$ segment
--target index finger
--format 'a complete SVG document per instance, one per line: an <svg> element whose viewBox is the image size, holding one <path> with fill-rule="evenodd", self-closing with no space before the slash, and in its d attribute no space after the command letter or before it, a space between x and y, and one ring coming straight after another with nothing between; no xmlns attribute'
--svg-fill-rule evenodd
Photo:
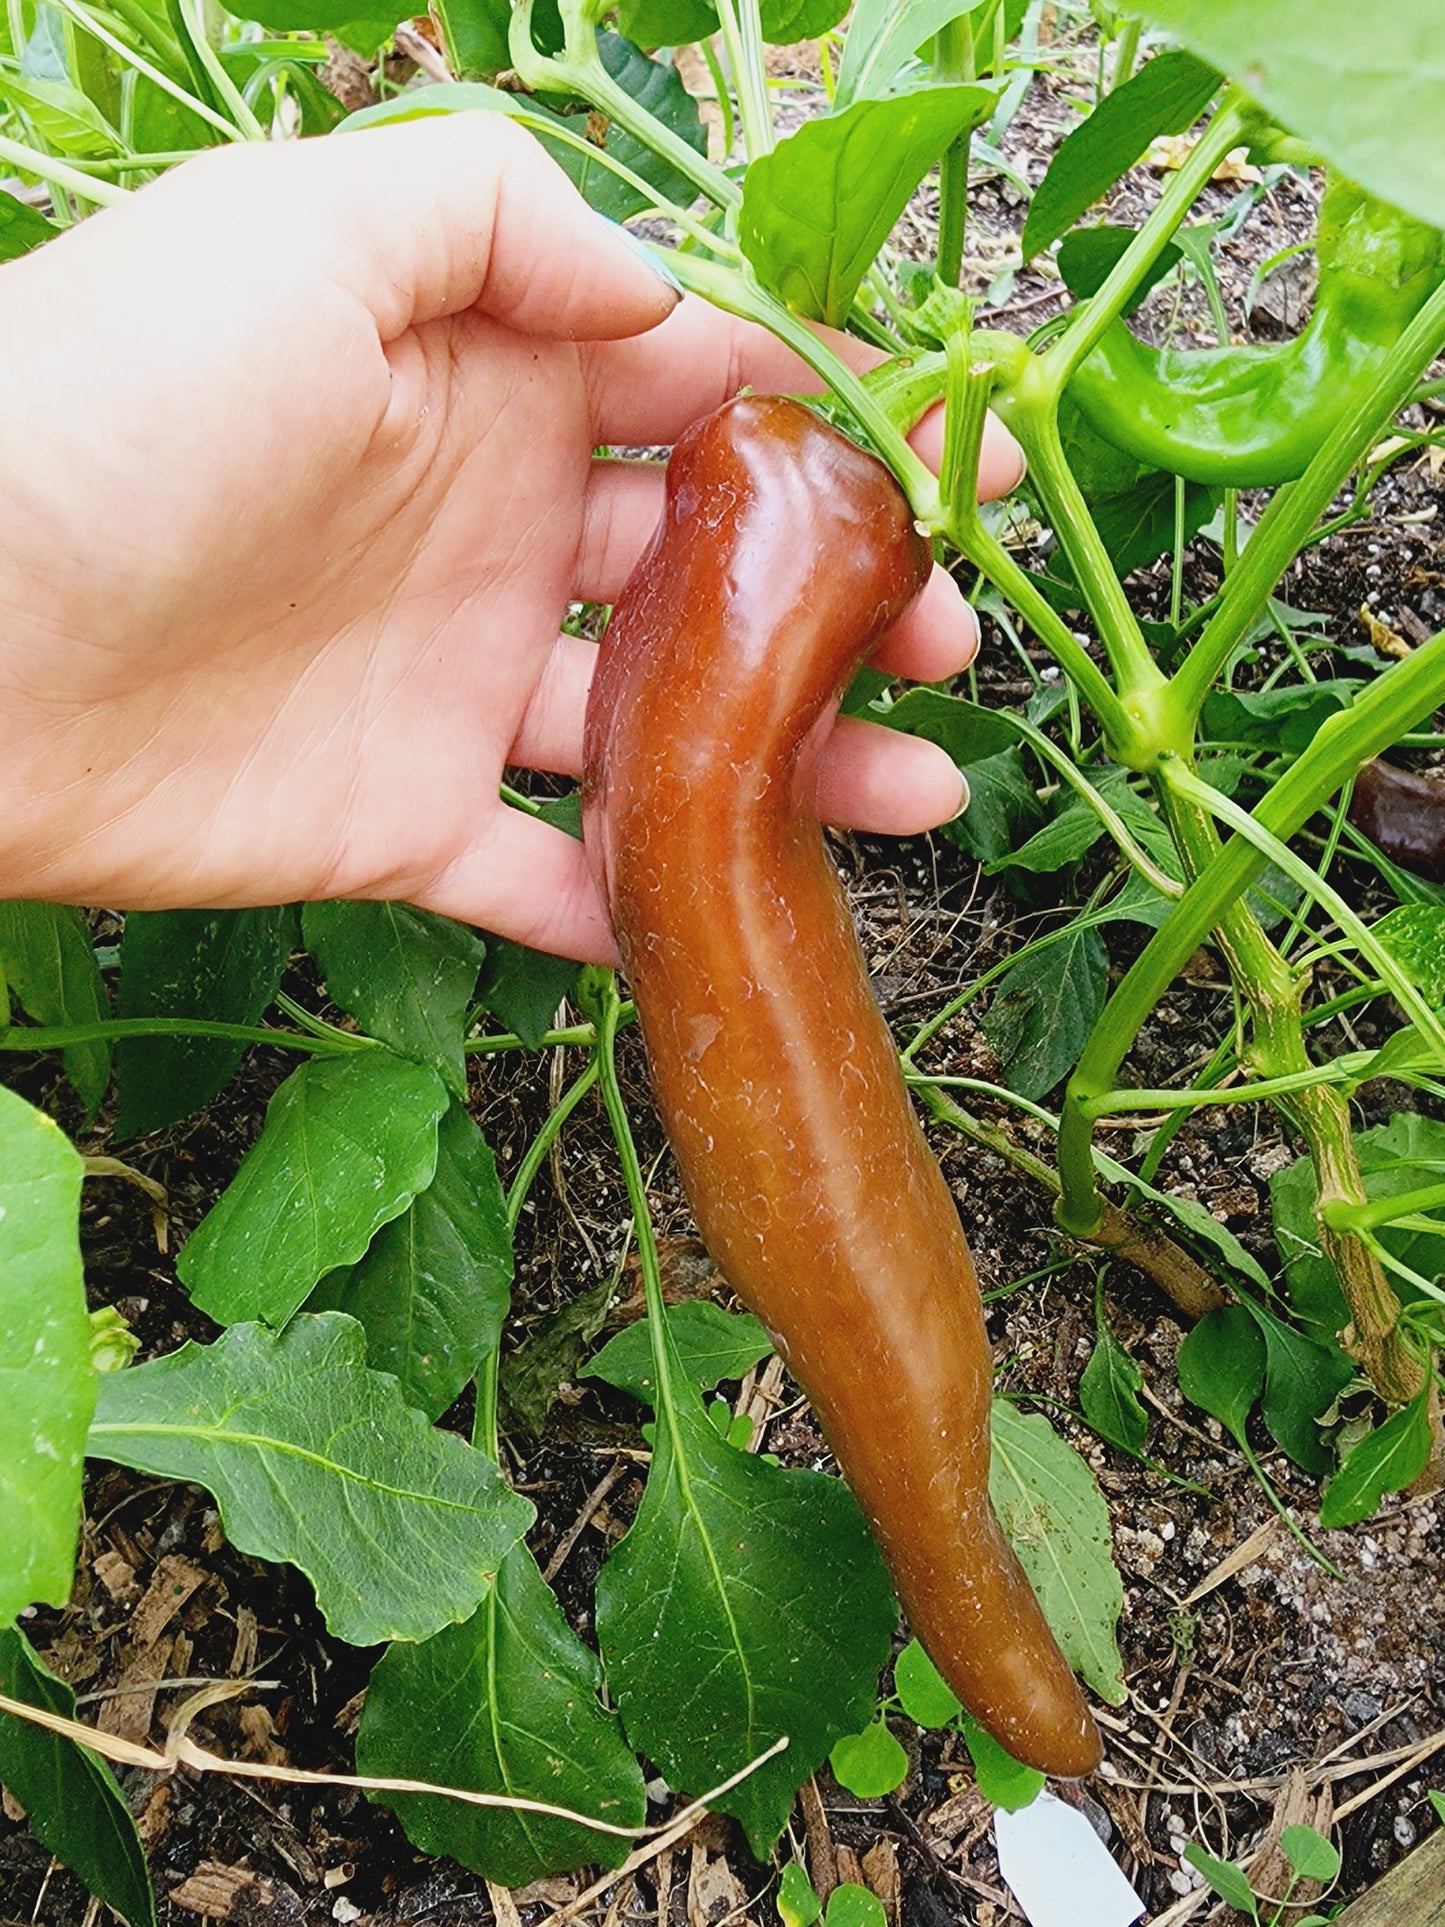
<svg viewBox="0 0 1445 1927"><path fill-rule="evenodd" d="M825 385L813 369L765 328L726 313L691 294L658 327L629 339L591 344L587 356L595 441L619 447L671 445L693 421L715 410L745 387L764 392L819 393ZM985 501L1006 493L1021 480L1025 463L1014 437L992 416L988 416L980 460L979 495ZM815 330L856 373L865 371L887 358L877 349L857 339L820 326ZM933 408L909 437L921 457L936 469L942 450L942 408Z"/></svg>

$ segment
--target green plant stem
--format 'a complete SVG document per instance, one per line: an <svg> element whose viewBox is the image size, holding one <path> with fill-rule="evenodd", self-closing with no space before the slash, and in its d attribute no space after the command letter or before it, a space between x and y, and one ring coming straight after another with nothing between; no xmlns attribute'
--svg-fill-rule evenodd
<svg viewBox="0 0 1445 1927"><path fill-rule="evenodd" d="M700 44L714 87L716 99L722 121L722 153L725 161L732 153L736 138L736 125L731 94L711 35L704 37Z"/></svg>
<svg viewBox="0 0 1445 1927"><path fill-rule="evenodd" d="M536 1048L573 1047L592 1048L597 1038L596 1027L589 1022L544 1032ZM491 1055L518 1049L535 1048L515 1032L501 1032L466 1040L462 1048L467 1055ZM628 1001L620 1006L619 1027L627 1025L635 1017L635 1006Z"/></svg>
<svg viewBox="0 0 1445 1927"><path fill-rule="evenodd" d="M1136 15L1124 19L1114 40L1114 54L1110 75L1108 92L1112 93L1127 82L1133 75L1138 56L1142 19Z"/></svg>
<svg viewBox="0 0 1445 1927"><path fill-rule="evenodd" d="M1097 292L1073 310L1066 331L1049 345L1041 358L1048 370L1055 397L1062 394L1076 368L1094 349L1108 327L1119 316L1219 165L1244 134L1253 112L1240 89L1230 87L1214 117L1179 170L1171 178L1150 215Z"/></svg>
<svg viewBox="0 0 1445 1927"><path fill-rule="evenodd" d="M330 1023L311 1012L286 993L278 991L274 999L278 1008L311 1035L334 1043L339 1040L348 1047L354 1047L358 1040L357 1034Z"/></svg>
<svg viewBox="0 0 1445 1927"><path fill-rule="evenodd" d="M1351 1205L1341 1205L1331 1208L1330 1221L1333 1228L1356 1232L1376 1230L1382 1226L1398 1223L1412 1214L1436 1210L1445 1204L1445 1183ZM1445 1230L1445 1225L1432 1224L1430 1228L1435 1231Z"/></svg>
<svg viewBox="0 0 1445 1927"><path fill-rule="evenodd" d="M1391 349L1369 391L1352 406L1332 430L1298 482L1276 491L1228 579L1218 606L1173 681L1172 696L1182 717L1192 730L1203 703L1228 660L1267 603L1270 594L1294 556L1305 547L1315 525L1379 430L1404 406L1421 373L1445 346L1445 286L1442 282Z"/></svg>
<svg viewBox="0 0 1445 1927"><path fill-rule="evenodd" d="M538 53L531 32L533 0L518 0L512 12L509 30L509 52L515 72L526 86L540 92L578 93L666 161L714 205L724 209L740 204L741 190L725 174L633 100L608 74L597 51L595 26L571 6L565 16L567 43L565 56L556 60Z"/></svg>
<svg viewBox="0 0 1445 1927"><path fill-rule="evenodd" d="M318 1055L342 1055L357 1050L383 1048L375 1039L336 1032L329 1038L275 1029L194 1018L145 1017L129 1019L112 1019L85 1024L52 1026L12 1026L0 1032L0 1051L25 1053L64 1048L72 1045L147 1036L212 1037Z"/></svg>
<svg viewBox="0 0 1445 1927"><path fill-rule="evenodd" d="M175 0L175 7L197 61L219 98L230 111L240 132L249 140L267 139L266 132L223 64L206 30L203 0Z"/></svg>
<svg viewBox="0 0 1445 1927"><path fill-rule="evenodd" d="M224 116L176 82L137 51L111 32L80 0L57 0L58 4L89 33L118 56L122 61L233 142L252 138L242 126ZM244 112L256 130L256 138L262 137L259 125L244 107Z"/></svg>
<svg viewBox="0 0 1445 1927"><path fill-rule="evenodd" d="M953 140L940 163L940 190L936 272L938 279L950 287L959 287L966 227L968 182L972 132ZM976 79L972 17L965 15L943 26L934 39L933 70L937 82L966 83Z"/></svg>
<svg viewBox="0 0 1445 1927"><path fill-rule="evenodd" d="M1222 1104L1252 1102L1276 1098L1323 1085L1345 1083L1375 1052L1349 1053L1326 1066L1310 1065L1306 1070L1221 1088L1193 1087L1183 1090L1167 1088L1125 1087L1104 1093L1084 1104L1084 1112L1093 1122L1108 1116L1128 1115L1135 1112L1188 1110Z"/></svg>
<svg viewBox="0 0 1445 1927"><path fill-rule="evenodd" d="M969 561L1011 601L1050 650L1093 711L1111 745L1132 741L1133 724L1123 704L1082 644L1029 577L984 525L977 498L977 475L985 418L997 368L995 363L968 363L966 340L950 338L941 494L943 530Z"/></svg>
<svg viewBox="0 0 1445 1927"><path fill-rule="evenodd" d="M759 0L718 0L719 23L726 44L731 23L734 38L729 47L729 57L737 62L735 69L739 79L739 108L743 125L745 150L749 162L772 151L775 141L768 90Z"/></svg>
<svg viewBox="0 0 1445 1927"><path fill-rule="evenodd" d="M62 161L53 158L7 136L0 135L0 159L20 172L30 174L95 206L116 206L129 198L131 190L97 180Z"/></svg>
<svg viewBox="0 0 1445 1927"><path fill-rule="evenodd" d="M617 1077L615 1045L621 1007L614 976L607 972L595 999L593 1014L598 1034L595 1056L604 1102L622 1169L637 1241L639 1268L652 1335L657 1388L656 1416L675 1437L677 1428L676 1400L672 1377L672 1353L667 1331L661 1274L644 1179ZM686 1487L686 1468L679 1453L681 1473Z"/></svg>
<svg viewBox="0 0 1445 1927"><path fill-rule="evenodd" d="M559 1100L530 1144L506 1196L506 1214L509 1236L514 1236L531 1186L565 1125L586 1095L598 1083L599 1067L595 1056ZM496 1463L500 1460L498 1424L500 1349L497 1345L488 1356L476 1378L476 1398L472 1442ZM595 1035L592 1025L587 1027L590 1038Z"/></svg>

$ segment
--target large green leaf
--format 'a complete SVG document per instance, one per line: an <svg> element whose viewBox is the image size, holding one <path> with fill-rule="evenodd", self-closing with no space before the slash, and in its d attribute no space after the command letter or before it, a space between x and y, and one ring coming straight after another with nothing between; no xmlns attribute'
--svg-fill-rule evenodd
<svg viewBox="0 0 1445 1927"><path fill-rule="evenodd" d="M271 1098L261 1135L226 1191L183 1248L176 1269L198 1306L222 1324L259 1317L276 1326L285 1323L325 1272L360 1260L377 1229L399 1215L432 1181L436 1165L438 1121L449 1099L437 1072L378 1048L307 1062Z"/></svg>
<svg viewBox="0 0 1445 1927"><path fill-rule="evenodd" d="M1336 5L1322 10L1318 0L1141 0L1140 11L1178 36L1194 52L1232 76L1284 124L1315 146L1350 178L1383 199L1428 222L1445 226L1445 145L1439 138L1440 104L1445 81L1445 39L1438 0L1396 0L1380 9Z"/></svg>
<svg viewBox="0 0 1445 1927"><path fill-rule="evenodd" d="M78 1235L82 1161L55 1123L15 1094L0 1086L0 1625L37 1600L63 1607L69 1597L80 1518L84 1443L96 1395Z"/></svg>
<svg viewBox="0 0 1445 1927"><path fill-rule="evenodd" d="M0 1713L0 1783L23 1805L34 1837L84 1882L88 1890L132 1927L155 1927L155 1906L141 1843L131 1813L107 1764L69 1739L15 1716ZM0 1694L70 1720L76 1718L73 1690L44 1666L18 1627L0 1630Z"/></svg>
<svg viewBox="0 0 1445 1927"><path fill-rule="evenodd" d="M1415 1399L1394 1413L1355 1445L1328 1486L1320 1511L1320 1525L1330 1528L1354 1524L1375 1514L1385 1493L1405 1489L1421 1476L1429 1461L1433 1440L1427 1385Z"/></svg>
<svg viewBox="0 0 1445 1927"><path fill-rule="evenodd" d="M512 1255L505 1200L491 1151L476 1124L460 1105L453 1103L439 1123L436 1176L404 1212L382 1228L359 1263L325 1277L307 1302L310 1310L336 1309L355 1317L366 1330L368 1360L373 1368L395 1374L407 1399L434 1420L445 1412L498 1343L509 1305Z"/></svg>
<svg viewBox="0 0 1445 1927"><path fill-rule="evenodd" d="M860 100L842 112L806 123L751 165L745 178L739 237L742 249L764 284L799 314L842 326L862 279L920 181L953 140L980 124L995 107L995 94L987 88L951 85L927 88L883 100Z"/></svg>
<svg viewBox="0 0 1445 1927"><path fill-rule="evenodd" d="M1297 1464L1320 1477L1330 1470L1334 1459L1319 1437L1319 1422L1356 1375L1356 1367L1338 1345L1328 1346L1306 1336L1252 1300L1243 1301L1266 1341L1266 1380L1261 1414L1272 1437Z"/></svg>
<svg viewBox="0 0 1445 1927"><path fill-rule="evenodd" d="M401 902L333 901L305 905L302 914L303 940L323 973L331 999L358 1020L363 1029L402 1055L436 1067L454 1094L463 1095L467 1084L462 1046L464 1022L484 956L483 944L462 924Z"/></svg>
<svg viewBox="0 0 1445 1927"><path fill-rule="evenodd" d="M1023 1414L1005 1400L993 1402L990 1497L1066 1659L1107 1704L1120 1704L1127 1696L1114 1632L1123 1604L1123 1586L1113 1562L1108 1510L1089 1467L1040 1414Z"/></svg>
<svg viewBox="0 0 1445 1927"><path fill-rule="evenodd" d="M275 996L294 940L296 915L290 906L232 911L169 911L128 914L121 941L117 1012L120 1017L191 1017L243 1025L254 1025ZM124 1038L115 1050L118 1099L115 1132L120 1139L158 1130L203 1108L230 1079L246 1047L238 1041L192 1035Z"/></svg>
<svg viewBox="0 0 1445 1927"><path fill-rule="evenodd" d="M1080 926L1064 939L1022 959L1001 977L983 1023L984 1034L1000 1065L1008 1088L1031 1100L1041 1098L1072 1069L1103 1009L1107 989L1108 954L1096 931Z"/></svg>
<svg viewBox="0 0 1445 1927"><path fill-rule="evenodd" d="M152 1363L103 1377L89 1447L92 1455L205 1487L216 1497L226 1535L240 1552L295 1565L308 1575L330 1631L354 1644L423 1639L472 1614L534 1513L530 1504L510 1491L487 1456L431 1424L403 1400L395 1379L365 1367L365 1334L355 1321L337 1313L300 1316L279 1336L256 1324L235 1326L208 1348L189 1343Z"/></svg>
<svg viewBox="0 0 1445 1927"><path fill-rule="evenodd" d="M1220 74L1188 52L1171 50L1146 63L1127 83L1104 96L1094 111L1061 142L1031 202L1022 237L1022 252L1026 261L1058 239L1140 159L1156 136L1183 134L1204 111L1220 86Z"/></svg>
<svg viewBox="0 0 1445 1927"><path fill-rule="evenodd" d="M9 978L9 987L27 1013L39 1024L59 1026L99 1023L108 1013L108 1001L85 920L78 910L65 906L23 901L0 901L0 978ZM66 1072L88 1110L99 1106L109 1080L110 1058L106 1041L70 1045L62 1054ZM8 1019L8 1009L0 1012L0 1019Z"/></svg>
<svg viewBox="0 0 1445 1927"><path fill-rule="evenodd" d="M52 148L65 155L93 158L116 154L121 145L117 134L98 107L86 94L65 80L33 78L11 71L0 70L0 100L21 113Z"/></svg>
<svg viewBox="0 0 1445 1927"><path fill-rule="evenodd" d="M642 1774L613 1714L598 1703L601 1665L572 1631L525 1545L507 1554L494 1586L474 1617L417 1646L393 1646L373 1671L357 1741L358 1772L381 1777L410 1778L547 1802L623 1825L641 1825L646 1805ZM380 1795L397 1814L412 1841L428 1853L445 1855L507 1888L584 1864L617 1865L629 1849L629 1840L544 1816L423 1795Z"/></svg>
<svg viewBox="0 0 1445 1927"><path fill-rule="evenodd" d="M698 1396L674 1377L675 1412L659 1418L647 1489L635 1522L604 1567L597 1585L597 1629L609 1683L631 1743L655 1761L670 1784L698 1794L748 1763L786 1733L789 1747L713 1804L741 1819L755 1851L764 1855L786 1821L795 1790L843 1735L860 1731L873 1712L878 1671L886 1659L898 1612L885 1572L855 1501L841 1481L806 1471L785 1471L725 1443L709 1422Z"/></svg>

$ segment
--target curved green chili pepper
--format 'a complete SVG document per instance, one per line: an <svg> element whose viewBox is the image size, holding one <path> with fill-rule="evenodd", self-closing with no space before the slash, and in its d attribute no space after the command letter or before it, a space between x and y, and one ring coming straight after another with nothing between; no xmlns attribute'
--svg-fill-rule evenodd
<svg viewBox="0 0 1445 1927"><path fill-rule="evenodd" d="M1441 234L1335 178L1321 208L1317 245L1319 280L1313 314L1301 334L1286 343L1193 349L1151 348L1117 320L1074 374L1067 392L1092 427L1109 442L1152 466L1200 483L1237 487L1274 486L1300 477L1334 425L1372 379L1385 356L1442 277Z"/></svg>

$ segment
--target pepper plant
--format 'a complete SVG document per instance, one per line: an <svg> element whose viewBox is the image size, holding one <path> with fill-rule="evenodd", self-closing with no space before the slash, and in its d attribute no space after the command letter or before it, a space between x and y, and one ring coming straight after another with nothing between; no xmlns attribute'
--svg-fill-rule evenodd
<svg viewBox="0 0 1445 1927"><path fill-rule="evenodd" d="M1233 689L1293 558L1366 501L1389 429L1445 348L1445 174L1415 79L1432 0L1320 29L1312 0L1152 0L1139 8L1157 54L1136 71L1142 20L1121 14L1102 105L1063 148L1035 197L1024 248L1058 250L1077 302L1039 341L976 328L961 289L971 155L989 162L1040 50L1041 0L861 0L843 36L839 0L450 0L436 6L446 73L348 116L317 80L326 31L371 52L397 23L347 17L358 0L250 0L256 19L222 21L190 0L11 0L0 37L0 159L49 198L0 196L0 249L16 255L205 145L299 132L362 140L377 122L452 111L505 113L533 131L605 212L667 221L677 280L792 344L823 382L828 410L893 467L921 524L975 573L1001 620L1028 627L1063 675L1021 714L860 683L852 709L943 742L971 775L976 808L953 833L997 868L1045 869L1111 838L1119 860L1082 915L1011 961L989 1014L1010 1097L1032 1112L1067 1071L1054 1168L962 1108L967 1081L923 1068L959 998L909 1040L904 1065L932 1115L1000 1148L1055 1193L1066 1233L1140 1258L1199 1320L1180 1361L1183 1386L1248 1447L1250 1410L1307 1470L1335 1470L1321 1421L1359 1372L1392 1412L1334 1473L1324 1522L1347 1523L1419 1475L1432 1449L1441 1148L1424 1128L1374 1143L1351 1134L1351 1095L1386 1074L1434 1093L1445 1064L1440 902L1382 861L1407 907L1371 927L1330 878L1354 771L1425 724L1445 694L1445 634L1373 679L1319 683L1290 635L1298 682ZM509 1884L586 1861L617 1865L646 1819L640 1752L689 1793L752 1769L717 1800L767 1850L804 1776L871 1721L897 1613L858 1510L841 1484L752 1455L705 1391L750 1372L769 1348L757 1324L703 1307L668 1308L613 1046L630 1013L614 982L400 906L341 904L130 916L115 954L72 908L0 906L0 965L18 1010L0 1051L58 1053L88 1125L116 1075L118 1144L203 1108L259 1043L298 1057L234 1181L182 1250L178 1276L222 1336L136 1366L114 1317L87 1318L76 1233L80 1185L141 1175L115 1159L81 1158L44 1112L0 1091L0 1354L12 1392L0 1417L0 1689L11 1708L75 1709L16 1623L34 1602L63 1606L73 1573L83 1453L207 1486L236 1547L301 1567L338 1638L390 1645L376 1669L357 1746L363 1775L488 1791L503 1804L469 1807L421 1787L385 1793L416 1840ZM649 1315L587 1369L652 1408L653 1469L636 1523L602 1573L595 1654L572 1630L523 1542L531 1510L500 1472L501 1427L547 1377L503 1364L513 1232L559 1134L600 1094L628 1194ZM1150 351L1124 320L1158 274L1209 258L1189 215L1226 154L1244 145L1273 167L1329 163L1316 319L1287 350ZM992 1491L1069 1658L1106 1700L1124 1696L1113 1629L1121 1598L1098 1489L1044 1419L1000 1407ZM1199 1104L1274 1103L1306 1150L1278 1201L1315 1273L1286 1303L1227 1232L1153 1184L1178 1122ZM154 1918L139 1840L109 1772L69 1739L0 1711L0 1769L38 1833L133 1925ZM1121 1083L1132 1040L1202 942L1219 944L1235 982L1237 1025L1190 1087L1144 1091ZM539 1047L585 1055L505 1189L466 1102L471 1069ZM1102 1002L1101 926L1115 920L1154 931L1076 1053L1033 1053L1026 968L1065 940ZM973 488L985 411L992 405L1019 436L1061 566L1030 574ZM1205 607L1146 626L1123 585L1133 567L1182 548L1214 516L1224 580ZM1154 137L1204 120L1193 146L1137 233L1075 226ZM827 111L780 136L767 74L766 43L821 36ZM1102 1319L1087 1413L1114 1442L1139 1450L1127 1368ZM1387 996L1405 1021L1381 1050L1321 1056L1310 1040L1339 1009ZM730 155L718 162L665 48L700 41L712 73ZM906 201L939 168L938 258L922 269L887 245ZM1142 1107L1169 1113L1135 1170L1098 1152L1095 1124ZM565 1377L605 1319L606 1278L555 1335ZM942 474L924 468L905 436L936 399L947 409ZM851 328L888 358L860 379L815 327ZM476 1391L471 1443L435 1424L470 1384ZM1160 1212L1239 1302L1136 1215ZM1351 989L1318 1002L1310 974L1325 958L1351 973ZM300 945L333 1010L282 974ZM1046 821L1023 756L1057 789ZM1329 824L1314 862L1297 839L1318 818Z"/></svg>

